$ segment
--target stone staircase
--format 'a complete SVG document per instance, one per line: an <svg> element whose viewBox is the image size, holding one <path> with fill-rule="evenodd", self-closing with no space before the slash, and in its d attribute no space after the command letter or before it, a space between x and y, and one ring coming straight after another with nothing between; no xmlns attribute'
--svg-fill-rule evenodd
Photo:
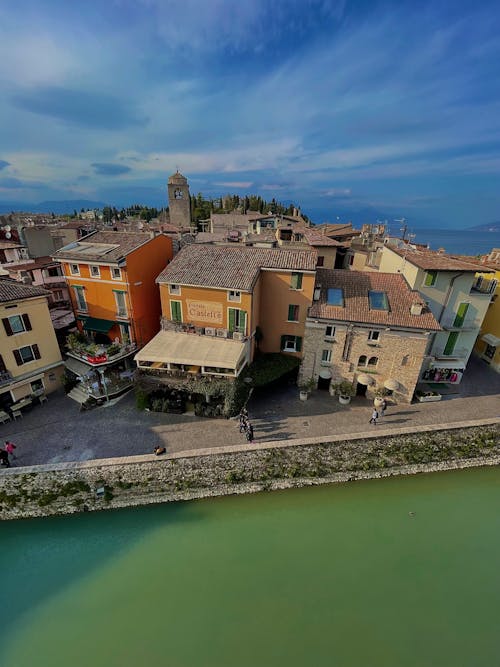
<svg viewBox="0 0 500 667"><path fill-rule="evenodd" d="M87 392L82 389L80 384L78 384L66 395L80 404L84 403L88 400L89 396Z"/></svg>

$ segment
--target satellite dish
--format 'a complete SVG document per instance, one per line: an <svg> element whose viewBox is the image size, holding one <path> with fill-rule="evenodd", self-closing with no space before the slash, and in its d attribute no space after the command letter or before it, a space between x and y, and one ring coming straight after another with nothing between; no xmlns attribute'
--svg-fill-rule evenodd
<svg viewBox="0 0 500 667"><path fill-rule="evenodd" d="M4 225L4 229L6 232L10 232L11 231L11 227L10 225L6 225L5 227Z"/></svg>
<svg viewBox="0 0 500 667"><path fill-rule="evenodd" d="M11 235L10 231L7 231L5 235L6 238L9 239L11 238L12 234Z"/></svg>

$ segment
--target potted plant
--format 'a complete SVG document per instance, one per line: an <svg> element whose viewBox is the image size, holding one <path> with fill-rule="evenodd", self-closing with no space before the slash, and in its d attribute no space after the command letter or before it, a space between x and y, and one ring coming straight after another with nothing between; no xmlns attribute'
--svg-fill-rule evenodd
<svg viewBox="0 0 500 667"><path fill-rule="evenodd" d="M415 392L415 396L419 402L430 402L441 401L442 395L435 391L429 391L425 392L418 390Z"/></svg>
<svg viewBox="0 0 500 667"><path fill-rule="evenodd" d="M385 399L389 394L388 390L384 388L377 388L374 393L375 395L374 401L374 405L377 409L381 407Z"/></svg>
<svg viewBox="0 0 500 667"><path fill-rule="evenodd" d="M346 381L342 381L337 385L336 392L339 398L339 403L346 405L350 403L353 396L355 395L356 391L352 383Z"/></svg>
<svg viewBox="0 0 500 667"><path fill-rule="evenodd" d="M303 382L299 387L300 390L299 395L300 400L304 401L308 399L310 393L315 386L316 382L313 376L308 380Z"/></svg>

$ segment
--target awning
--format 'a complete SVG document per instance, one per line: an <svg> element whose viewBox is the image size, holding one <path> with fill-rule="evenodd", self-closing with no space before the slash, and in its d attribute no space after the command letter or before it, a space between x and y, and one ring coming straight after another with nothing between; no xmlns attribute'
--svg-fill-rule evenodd
<svg viewBox="0 0 500 667"><path fill-rule="evenodd" d="M492 334L486 334L481 337L481 340L494 347L496 347L500 345L500 338L497 337Z"/></svg>
<svg viewBox="0 0 500 667"><path fill-rule="evenodd" d="M235 370L244 356L246 348L245 343L233 340L168 331L160 331L152 340L135 355L134 359L140 366L142 362L158 362L192 366L225 368Z"/></svg>
<svg viewBox="0 0 500 667"><path fill-rule="evenodd" d="M384 382L384 387L389 390L391 391L395 391L399 389L400 385L400 383L394 379L390 378Z"/></svg>
<svg viewBox="0 0 500 667"><path fill-rule="evenodd" d="M90 366L78 360L71 357L67 357L65 361L65 367L79 377L84 377L93 370Z"/></svg>
<svg viewBox="0 0 500 667"><path fill-rule="evenodd" d="M363 374L358 375L357 378L357 382L361 384L366 386L370 385L374 383L374 379L370 376L362 373Z"/></svg>
<svg viewBox="0 0 500 667"><path fill-rule="evenodd" d="M78 318L83 320L83 324L84 329L91 331L103 333L108 333L115 323L114 321L90 317L89 317L84 320L82 318Z"/></svg>

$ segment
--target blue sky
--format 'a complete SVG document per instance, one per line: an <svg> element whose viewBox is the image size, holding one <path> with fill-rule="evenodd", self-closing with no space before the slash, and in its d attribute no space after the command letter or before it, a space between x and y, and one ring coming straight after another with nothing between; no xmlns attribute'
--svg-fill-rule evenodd
<svg viewBox="0 0 500 667"><path fill-rule="evenodd" d="M316 222L335 219L339 212L370 207L394 217L405 216L410 222L448 227L465 227L500 219L500 4L490 1L404 2L299 0L105 0L1 0L0 15L0 201L35 202L50 199L90 199L121 205L138 201L158 206L166 201L166 179L177 167L189 180L192 192L216 196L229 192L252 193L300 203Z"/></svg>

